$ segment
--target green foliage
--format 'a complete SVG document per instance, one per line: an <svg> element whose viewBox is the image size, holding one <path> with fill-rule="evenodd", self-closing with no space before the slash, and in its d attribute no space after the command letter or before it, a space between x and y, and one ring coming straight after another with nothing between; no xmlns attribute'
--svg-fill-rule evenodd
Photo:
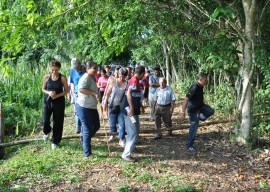
<svg viewBox="0 0 270 192"><path fill-rule="evenodd" d="M4 119L5 129L5 134L8 135L24 136L34 132L38 125L41 121L41 110L38 110L26 107L22 104L13 103L5 102L3 106Z"/></svg>

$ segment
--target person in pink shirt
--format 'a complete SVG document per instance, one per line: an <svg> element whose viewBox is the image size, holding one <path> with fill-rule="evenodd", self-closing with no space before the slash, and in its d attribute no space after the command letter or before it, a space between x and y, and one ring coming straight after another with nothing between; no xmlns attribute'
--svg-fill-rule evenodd
<svg viewBox="0 0 270 192"><path fill-rule="evenodd" d="M102 103L102 100L104 95L105 89L107 85L109 77L106 75L106 71L107 70L103 69L101 71L101 76L98 80L97 85L99 89L100 99L100 103ZM101 111L103 115L103 109L101 105Z"/></svg>

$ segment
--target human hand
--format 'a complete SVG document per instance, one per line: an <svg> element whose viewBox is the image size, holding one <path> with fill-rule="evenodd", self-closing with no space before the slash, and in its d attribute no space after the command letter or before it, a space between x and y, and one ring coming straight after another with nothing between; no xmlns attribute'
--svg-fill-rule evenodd
<svg viewBox="0 0 270 192"><path fill-rule="evenodd" d="M128 113L129 116L133 116L134 114L134 108L132 107L130 107L130 109Z"/></svg>
<svg viewBox="0 0 270 192"><path fill-rule="evenodd" d="M141 106L141 110L144 115L145 111L144 106Z"/></svg>
<svg viewBox="0 0 270 192"><path fill-rule="evenodd" d="M51 91L49 95L53 100L57 98L57 95L55 91Z"/></svg>
<svg viewBox="0 0 270 192"><path fill-rule="evenodd" d="M180 115L180 120L182 120L182 122L185 118L185 112L181 112Z"/></svg>
<svg viewBox="0 0 270 192"><path fill-rule="evenodd" d="M95 95L97 100L99 101L101 97L100 96L97 92Z"/></svg>
<svg viewBox="0 0 270 192"><path fill-rule="evenodd" d="M174 107L171 107L170 112L172 115L174 111Z"/></svg>

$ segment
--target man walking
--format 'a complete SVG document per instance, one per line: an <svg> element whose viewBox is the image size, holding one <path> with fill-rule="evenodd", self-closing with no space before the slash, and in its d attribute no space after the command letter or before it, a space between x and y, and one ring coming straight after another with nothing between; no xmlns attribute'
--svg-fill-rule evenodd
<svg viewBox="0 0 270 192"><path fill-rule="evenodd" d="M140 126L139 121L140 108L142 107L142 111L143 111L143 107L141 103L142 94L141 92L140 85L139 81L144 77L145 72L145 68L142 66L138 66L135 70L135 74L129 81L126 88L126 96L123 100L123 104L121 109L124 114L125 126L127 135L126 138L126 142L125 146L124 151L122 154L122 159L126 161L133 162L137 161L136 160L136 159L132 157L132 152L134 151L139 135Z"/></svg>
<svg viewBox="0 0 270 192"><path fill-rule="evenodd" d="M185 117L186 108L187 110L190 122L190 127L188 136L186 144L187 150L194 153L198 151L193 147L197 131L199 124L199 120L204 121L208 118L214 114L214 110L208 105L204 104L204 102L203 89L207 82L207 75L203 73L200 73L197 82L192 85L187 93L182 105L182 111L180 117L183 121Z"/></svg>
<svg viewBox="0 0 270 192"><path fill-rule="evenodd" d="M158 133L156 133L155 140L160 139L161 139L162 135L161 130L161 119L162 119L165 125L165 127L171 129L172 127L172 119L171 119L174 109L175 101L176 99L173 91L170 86L167 85L167 80L163 77L162 76L159 80L160 87L158 88L157 89L154 98L153 97L154 103L153 110L155 113L155 128L157 129ZM172 130L168 130L168 135L172 134Z"/></svg>
<svg viewBox="0 0 270 192"><path fill-rule="evenodd" d="M154 101L153 99L155 95L156 89L160 86L159 83L159 75L160 71L159 67L155 67L154 70L154 74L149 77L149 95L150 111L150 121L154 121L154 114L153 109Z"/></svg>
<svg viewBox="0 0 270 192"><path fill-rule="evenodd" d="M70 74L70 84L71 94L73 98L74 104L75 115L76 127L76 132L77 134L81 133L81 122L78 117L76 110L76 106L78 95L78 83L80 79L84 74L83 70L82 72L82 67L81 63L78 59L74 58L72 58L71 63L73 69L72 70Z"/></svg>

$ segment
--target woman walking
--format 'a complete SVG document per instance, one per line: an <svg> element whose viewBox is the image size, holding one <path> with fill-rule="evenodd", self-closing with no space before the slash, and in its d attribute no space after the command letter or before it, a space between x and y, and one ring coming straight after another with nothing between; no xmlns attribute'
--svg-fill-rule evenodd
<svg viewBox="0 0 270 192"><path fill-rule="evenodd" d="M51 145L52 149L55 149L60 142L62 138L64 118L65 102L65 96L68 92L67 78L59 72L61 65L60 61L52 60L49 65L51 73L44 76L42 88L43 93L45 93L43 109L43 130L44 134L43 139L48 140L51 129L53 134L51 140L52 144ZM50 122L51 115L53 115L53 127L51 127Z"/></svg>
<svg viewBox="0 0 270 192"><path fill-rule="evenodd" d="M91 139L100 128L99 113L98 115L97 107L98 101L100 97L98 93L98 88L94 78L97 73L97 64L91 61L86 63L86 72L80 79L78 85L78 96L77 100L76 109L78 116L82 123L82 141L84 153L85 158L92 156Z"/></svg>

